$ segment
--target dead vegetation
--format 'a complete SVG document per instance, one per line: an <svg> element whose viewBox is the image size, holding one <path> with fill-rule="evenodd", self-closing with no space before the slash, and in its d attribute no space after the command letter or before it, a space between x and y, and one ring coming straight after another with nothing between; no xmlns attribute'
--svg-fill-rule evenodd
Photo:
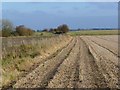
<svg viewBox="0 0 120 90"><path fill-rule="evenodd" d="M26 37L22 38L4 38L4 40L2 44L3 48L2 53L2 58L1 62L2 68L2 81L3 86L8 85L13 81L17 80L19 76L24 75L26 73L27 73L34 68L44 59L50 55L51 55L56 52L69 42L72 38L69 36L65 36L59 35L61 36L57 36L49 38L38 38L40 37L34 38L29 37L31 38Z"/></svg>

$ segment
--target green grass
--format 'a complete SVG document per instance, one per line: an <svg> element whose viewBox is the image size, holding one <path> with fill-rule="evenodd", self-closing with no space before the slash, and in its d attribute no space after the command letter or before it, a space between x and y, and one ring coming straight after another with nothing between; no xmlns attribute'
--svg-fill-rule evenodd
<svg viewBox="0 0 120 90"><path fill-rule="evenodd" d="M118 34L118 30L83 30L79 31L72 31L68 32L68 35L74 36L81 35L118 35L119 34L120 36L120 31Z"/></svg>
<svg viewBox="0 0 120 90"><path fill-rule="evenodd" d="M50 32L35 32L33 35L29 36L11 36L8 38L12 38L10 37L14 38L18 37L16 38L23 38L26 37L24 38L29 37L37 37L35 36L40 37L51 37L56 35ZM2 36L0 31L0 38Z"/></svg>
<svg viewBox="0 0 120 90"><path fill-rule="evenodd" d="M44 37L48 37L55 36L53 33L47 32L35 32L34 36Z"/></svg>

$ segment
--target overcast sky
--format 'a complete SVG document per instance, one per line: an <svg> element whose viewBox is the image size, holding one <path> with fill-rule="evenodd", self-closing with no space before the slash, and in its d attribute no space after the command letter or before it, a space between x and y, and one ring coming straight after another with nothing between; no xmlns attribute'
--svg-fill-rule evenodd
<svg viewBox="0 0 120 90"><path fill-rule="evenodd" d="M77 3L69 2L47 2L8 2L4 2L2 5L2 18L4 19L8 19L13 22L14 25L24 25L33 29L39 29L50 28L54 28L61 24L68 24L71 29L84 28L108 28L117 28L118 26L118 3L116 2L75 2Z"/></svg>

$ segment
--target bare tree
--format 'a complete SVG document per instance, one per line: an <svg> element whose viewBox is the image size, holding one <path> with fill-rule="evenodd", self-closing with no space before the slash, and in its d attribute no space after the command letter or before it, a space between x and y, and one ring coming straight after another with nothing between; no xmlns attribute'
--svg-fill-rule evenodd
<svg viewBox="0 0 120 90"><path fill-rule="evenodd" d="M8 21L10 20L4 19L2 21L2 27L1 25L2 29L2 36L7 37L11 35L12 31L14 31L14 28L12 22Z"/></svg>

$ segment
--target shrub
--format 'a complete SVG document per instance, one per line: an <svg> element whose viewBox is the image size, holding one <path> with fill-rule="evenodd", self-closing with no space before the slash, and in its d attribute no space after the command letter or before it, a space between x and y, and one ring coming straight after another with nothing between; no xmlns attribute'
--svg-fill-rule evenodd
<svg viewBox="0 0 120 90"><path fill-rule="evenodd" d="M6 29L2 30L2 35L3 37L7 37L11 36L11 30L8 29L4 30Z"/></svg>
<svg viewBox="0 0 120 90"><path fill-rule="evenodd" d="M13 24L8 20L4 20L3 18L2 23L2 36L5 37L11 36L11 34L14 30Z"/></svg>
<svg viewBox="0 0 120 90"><path fill-rule="evenodd" d="M51 32L55 34L58 34L67 33L69 30L68 26L65 24L59 26L55 29L53 29L51 28L49 32Z"/></svg>
<svg viewBox="0 0 120 90"><path fill-rule="evenodd" d="M19 25L21 26L17 26L16 29L16 33L17 33L21 36L29 36L33 34L34 32L34 31L30 29L25 27L24 25Z"/></svg>
<svg viewBox="0 0 120 90"><path fill-rule="evenodd" d="M57 28L59 32L64 33L68 32L69 30L68 26L65 24L58 26L58 28Z"/></svg>
<svg viewBox="0 0 120 90"><path fill-rule="evenodd" d="M48 29L44 29L44 30L41 31L43 32L48 32Z"/></svg>

